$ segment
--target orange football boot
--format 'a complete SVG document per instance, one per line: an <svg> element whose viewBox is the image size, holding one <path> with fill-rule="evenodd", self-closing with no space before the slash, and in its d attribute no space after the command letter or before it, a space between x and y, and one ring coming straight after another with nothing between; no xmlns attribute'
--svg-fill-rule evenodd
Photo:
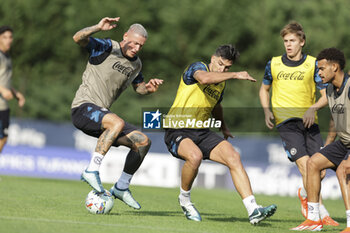
<svg viewBox="0 0 350 233"><path fill-rule="evenodd" d="M298 195L298 197L301 203L301 212L305 219L306 218L307 220L308 211L307 198L303 198L300 193L302 188L299 188L297 193Z"/></svg>
<svg viewBox="0 0 350 233"><path fill-rule="evenodd" d="M323 227L323 225L321 220L315 221L311 221L313 220L306 219L303 223L298 226L294 228L292 228L289 230L302 231L306 230L313 231L321 231Z"/></svg>
<svg viewBox="0 0 350 233"><path fill-rule="evenodd" d="M325 216L322 220L323 225L334 226L339 226L339 223L331 218L330 216Z"/></svg>

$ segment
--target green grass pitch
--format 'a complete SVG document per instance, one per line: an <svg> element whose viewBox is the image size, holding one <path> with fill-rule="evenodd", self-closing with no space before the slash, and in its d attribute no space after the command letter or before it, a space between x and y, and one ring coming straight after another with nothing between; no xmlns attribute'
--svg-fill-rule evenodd
<svg viewBox="0 0 350 233"><path fill-rule="evenodd" d="M180 232L203 233L207 232L270 233L293 232L288 229L298 225L304 220L300 212L300 206L298 198L256 195L257 203L264 205L275 203L278 207L275 215L256 226L250 225L247 217L247 213L239 196L235 191L221 190L209 190L194 188L192 192L192 200L202 215L203 221L199 222L188 221L184 216L177 202L178 188L164 188L137 186L130 186L134 196L142 206L141 210L133 210L120 201L116 199L114 207L109 215L93 215L87 212L84 206L84 200L90 189L86 183L75 181L29 178L5 176L0 176L0 233L58 233L63 232L67 233L116 232L146 233L151 232L163 233L168 232ZM339 232L346 227L345 209L342 200L324 200L326 206L332 217L341 224L337 227L324 227L324 232ZM111 184L104 184L104 188L109 188Z"/></svg>

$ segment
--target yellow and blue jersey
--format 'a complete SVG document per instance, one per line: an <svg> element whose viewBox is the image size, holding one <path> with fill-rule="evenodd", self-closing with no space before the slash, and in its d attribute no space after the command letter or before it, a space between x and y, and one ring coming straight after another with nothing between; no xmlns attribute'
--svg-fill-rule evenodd
<svg viewBox="0 0 350 233"><path fill-rule="evenodd" d="M185 121L189 120L202 121L206 121L211 117L211 113L216 104L220 103L222 100L225 87L225 82L221 82L216 84L212 84L204 85L199 83L194 77L194 73L200 70L204 71L209 72L209 68L207 63L202 62L195 62L187 67L183 73L180 82L174 102L165 119L169 121ZM170 127L173 128L180 128L178 127Z"/></svg>
<svg viewBox="0 0 350 233"><path fill-rule="evenodd" d="M303 55L302 59L298 61L292 61L288 59L286 55L277 57L273 57L266 65L264 78L263 80L263 84L268 85L272 85L272 94L271 101L273 114L274 114L277 126L286 121L297 118L302 119L304 114L316 101L316 88L323 89L328 85L322 83L322 81L318 73L318 69L316 60L314 57L307 55ZM316 122L317 124L317 115L315 112Z"/></svg>

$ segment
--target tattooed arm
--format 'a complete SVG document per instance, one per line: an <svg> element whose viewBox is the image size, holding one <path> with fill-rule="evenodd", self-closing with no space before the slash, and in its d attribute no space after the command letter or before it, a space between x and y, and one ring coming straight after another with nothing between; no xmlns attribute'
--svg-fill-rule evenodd
<svg viewBox="0 0 350 233"><path fill-rule="evenodd" d="M94 33L101 31L105 31L110 30L116 27L118 25L114 24L119 21L120 17L112 18L106 17L102 19L101 20L98 24L82 29L76 33L73 37L73 40L78 44L83 47L87 46L87 45L89 41L89 36L93 34Z"/></svg>

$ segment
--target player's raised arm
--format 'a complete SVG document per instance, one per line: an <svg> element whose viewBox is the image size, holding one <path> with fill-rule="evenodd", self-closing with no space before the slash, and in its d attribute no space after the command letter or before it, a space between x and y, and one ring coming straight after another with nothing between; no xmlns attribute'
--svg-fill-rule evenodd
<svg viewBox="0 0 350 233"><path fill-rule="evenodd" d="M200 70L199 70L194 74L194 78L201 84L205 85L210 84L214 84L231 79L248 80L253 82L257 81L252 77L245 71L237 72L208 72Z"/></svg>
<svg viewBox="0 0 350 233"><path fill-rule="evenodd" d="M95 25L82 29L76 33L75 34L73 37L73 40L78 44L83 47L87 46L87 45L89 41L89 36L93 34L94 33L101 31L105 31L110 30L116 27L117 26L116 22L118 22L120 18L121 17L112 18L108 17L104 17L106 18L101 19L99 23Z"/></svg>
<svg viewBox="0 0 350 233"><path fill-rule="evenodd" d="M198 70L192 75L199 83L203 85L214 84L222 82L230 79L234 79L249 80L255 82L257 81L249 75L246 71L238 72L228 72L233 63L238 59L240 55L238 51L234 46L230 45L226 45L216 51L211 57L211 61L209 65L209 70ZM223 48L227 48L229 52L225 51Z"/></svg>

